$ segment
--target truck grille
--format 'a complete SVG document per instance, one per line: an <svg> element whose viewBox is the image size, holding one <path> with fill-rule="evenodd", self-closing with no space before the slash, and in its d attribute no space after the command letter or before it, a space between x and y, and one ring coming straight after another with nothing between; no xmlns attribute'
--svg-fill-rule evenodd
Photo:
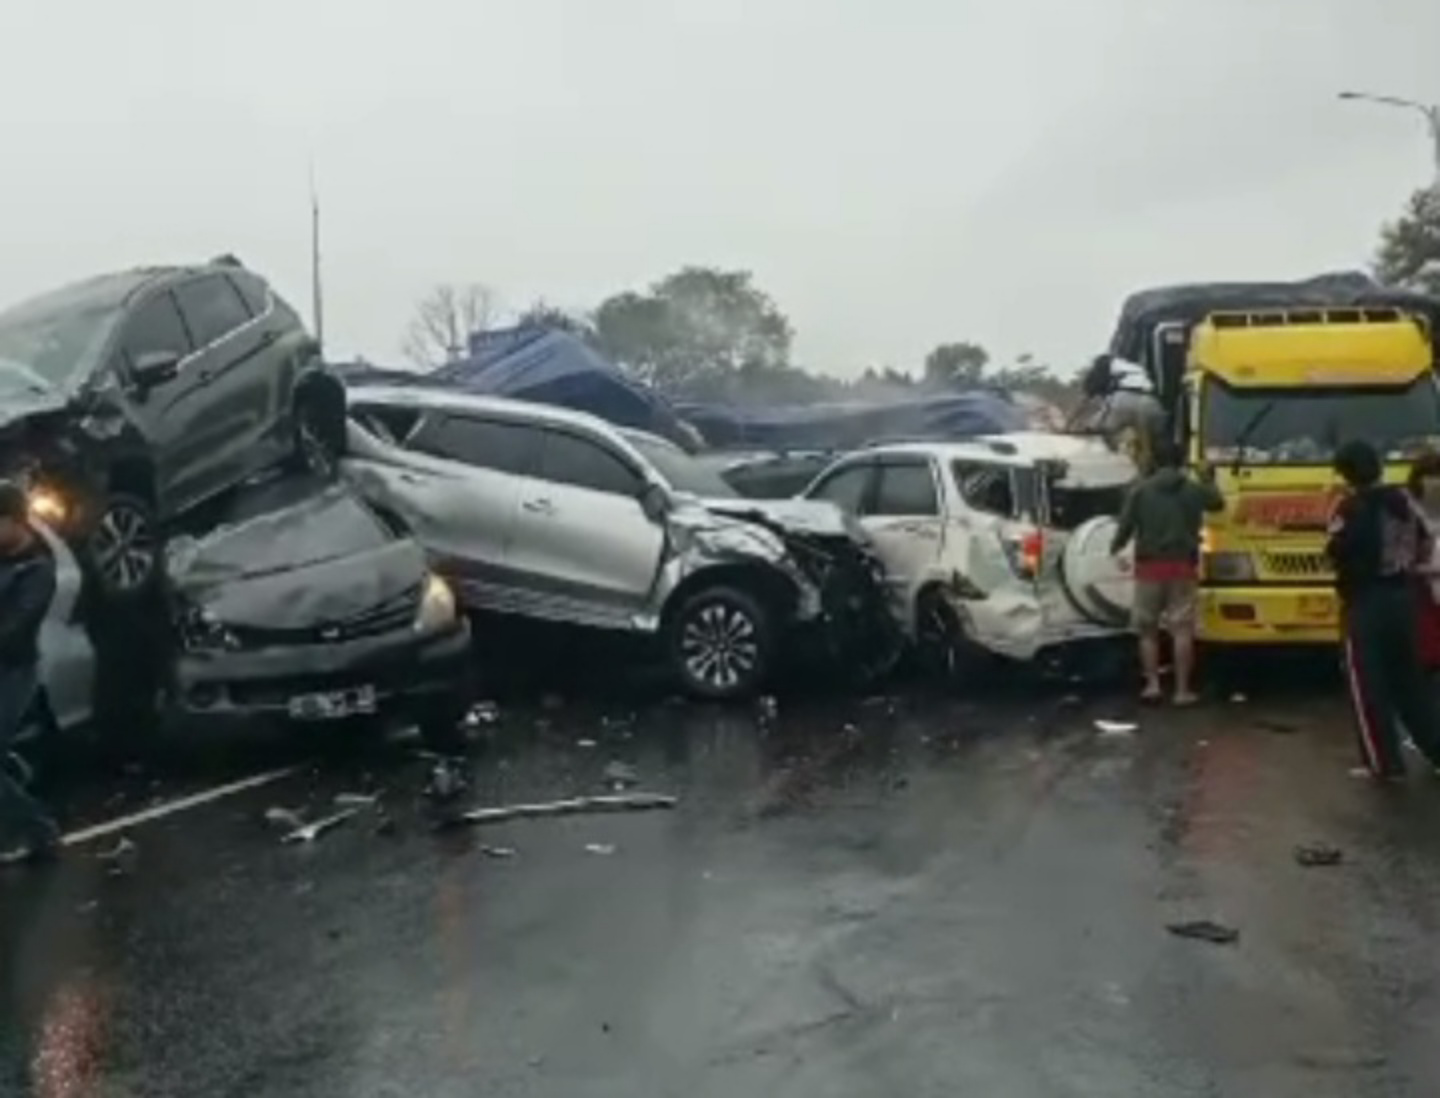
<svg viewBox="0 0 1440 1098"><path fill-rule="evenodd" d="M1331 578L1332 572L1329 561L1323 552L1311 551L1263 551L1262 558L1264 570L1272 575L1288 578L1313 578L1323 580Z"/></svg>

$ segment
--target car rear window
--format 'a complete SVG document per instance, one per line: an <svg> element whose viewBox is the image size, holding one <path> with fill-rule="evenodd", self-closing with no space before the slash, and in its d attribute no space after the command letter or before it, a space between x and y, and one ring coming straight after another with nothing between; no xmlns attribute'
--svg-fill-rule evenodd
<svg viewBox="0 0 1440 1098"><path fill-rule="evenodd" d="M1118 515L1123 505L1128 486L1123 484L1099 486L1073 487L1052 483L1049 490L1050 512L1050 525L1056 530L1073 531L1094 518Z"/></svg>

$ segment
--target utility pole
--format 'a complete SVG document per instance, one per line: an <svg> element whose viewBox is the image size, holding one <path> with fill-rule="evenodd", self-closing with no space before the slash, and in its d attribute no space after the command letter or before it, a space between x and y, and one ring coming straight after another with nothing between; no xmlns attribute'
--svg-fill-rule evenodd
<svg viewBox="0 0 1440 1098"><path fill-rule="evenodd" d="M324 343L324 327L320 237L320 209L313 162L310 173L311 219L312 319L315 337L323 353Z"/></svg>
<svg viewBox="0 0 1440 1098"><path fill-rule="evenodd" d="M1425 119L1431 140L1435 175L1435 188L1440 191L1440 104L1430 104L1402 98L1352 91L1345 91L1338 94L1340 99L1348 101L1359 101L1416 111Z"/></svg>

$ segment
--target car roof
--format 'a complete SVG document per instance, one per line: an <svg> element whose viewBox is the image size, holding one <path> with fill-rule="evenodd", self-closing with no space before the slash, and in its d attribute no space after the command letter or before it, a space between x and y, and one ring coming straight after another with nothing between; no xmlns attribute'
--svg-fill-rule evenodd
<svg viewBox="0 0 1440 1098"><path fill-rule="evenodd" d="M847 456L852 459L860 455L895 454L930 457L942 460L972 460L1020 466L1042 461L1084 462L1091 461L1112 461L1118 456L1099 437L1038 431L1020 431L979 437L961 441L912 441L877 445Z"/></svg>
<svg viewBox="0 0 1440 1098"><path fill-rule="evenodd" d="M222 256L210 261L186 266L174 265L142 266L94 275L44 291L0 310L0 314L10 319L22 319L27 314L50 314L74 307L104 309L127 306L136 296L162 280L210 271L235 272L249 270L231 256Z"/></svg>
<svg viewBox="0 0 1440 1098"><path fill-rule="evenodd" d="M370 403L429 411L453 411L491 414L545 424L577 427L614 437L624 437L624 433L605 421L591 415L556 406L504 397L471 394L424 384L408 385L359 384L346 387L351 405Z"/></svg>

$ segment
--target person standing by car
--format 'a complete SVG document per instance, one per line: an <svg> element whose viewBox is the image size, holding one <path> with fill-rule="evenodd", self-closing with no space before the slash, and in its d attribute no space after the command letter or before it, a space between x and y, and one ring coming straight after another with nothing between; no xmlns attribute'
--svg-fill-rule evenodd
<svg viewBox="0 0 1440 1098"><path fill-rule="evenodd" d="M1400 750L1400 723L1432 765L1440 769L1440 731L1435 704L1427 688L1417 632L1416 589L1420 567L1429 562L1433 546L1427 525L1406 491L1382 483L1383 464L1377 450L1367 442L1352 439L1337 450L1333 465L1347 487L1330 517L1326 552L1334 567L1342 615L1345 670L1365 764L1373 776L1383 779L1400 778L1405 770Z"/></svg>
<svg viewBox="0 0 1440 1098"><path fill-rule="evenodd" d="M48 547L29 525L27 500L24 491L12 482L0 481L0 865L53 855L58 843L58 829L48 814L6 771L4 765L38 689L38 634L56 590L55 563Z"/></svg>
<svg viewBox="0 0 1440 1098"><path fill-rule="evenodd" d="M1417 613L1418 647L1422 664L1432 684L1432 695L1440 699L1434 687L1440 676L1440 572L1432 552L1432 559L1420 562L1415 590ZM1429 451L1416 457L1407 480L1407 488L1433 544L1440 533L1440 452Z"/></svg>
<svg viewBox="0 0 1440 1098"><path fill-rule="evenodd" d="M1144 684L1142 700L1150 704L1161 700L1160 667L1160 631L1169 631L1174 649L1175 684L1174 701L1177 706L1191 706L1198 700L1192 687L1196 609L1197 570L1204 513L1222 510L1223 500L1207 467L1198 481L1187 477L1180 467L1184 457L1178 445L1166 437L1155 440L1151 456L1156 469L1132 488L1122 509L1111 550L1117 556L1133 541L1135 549L1133 622L1139 635Z"/></svg>

